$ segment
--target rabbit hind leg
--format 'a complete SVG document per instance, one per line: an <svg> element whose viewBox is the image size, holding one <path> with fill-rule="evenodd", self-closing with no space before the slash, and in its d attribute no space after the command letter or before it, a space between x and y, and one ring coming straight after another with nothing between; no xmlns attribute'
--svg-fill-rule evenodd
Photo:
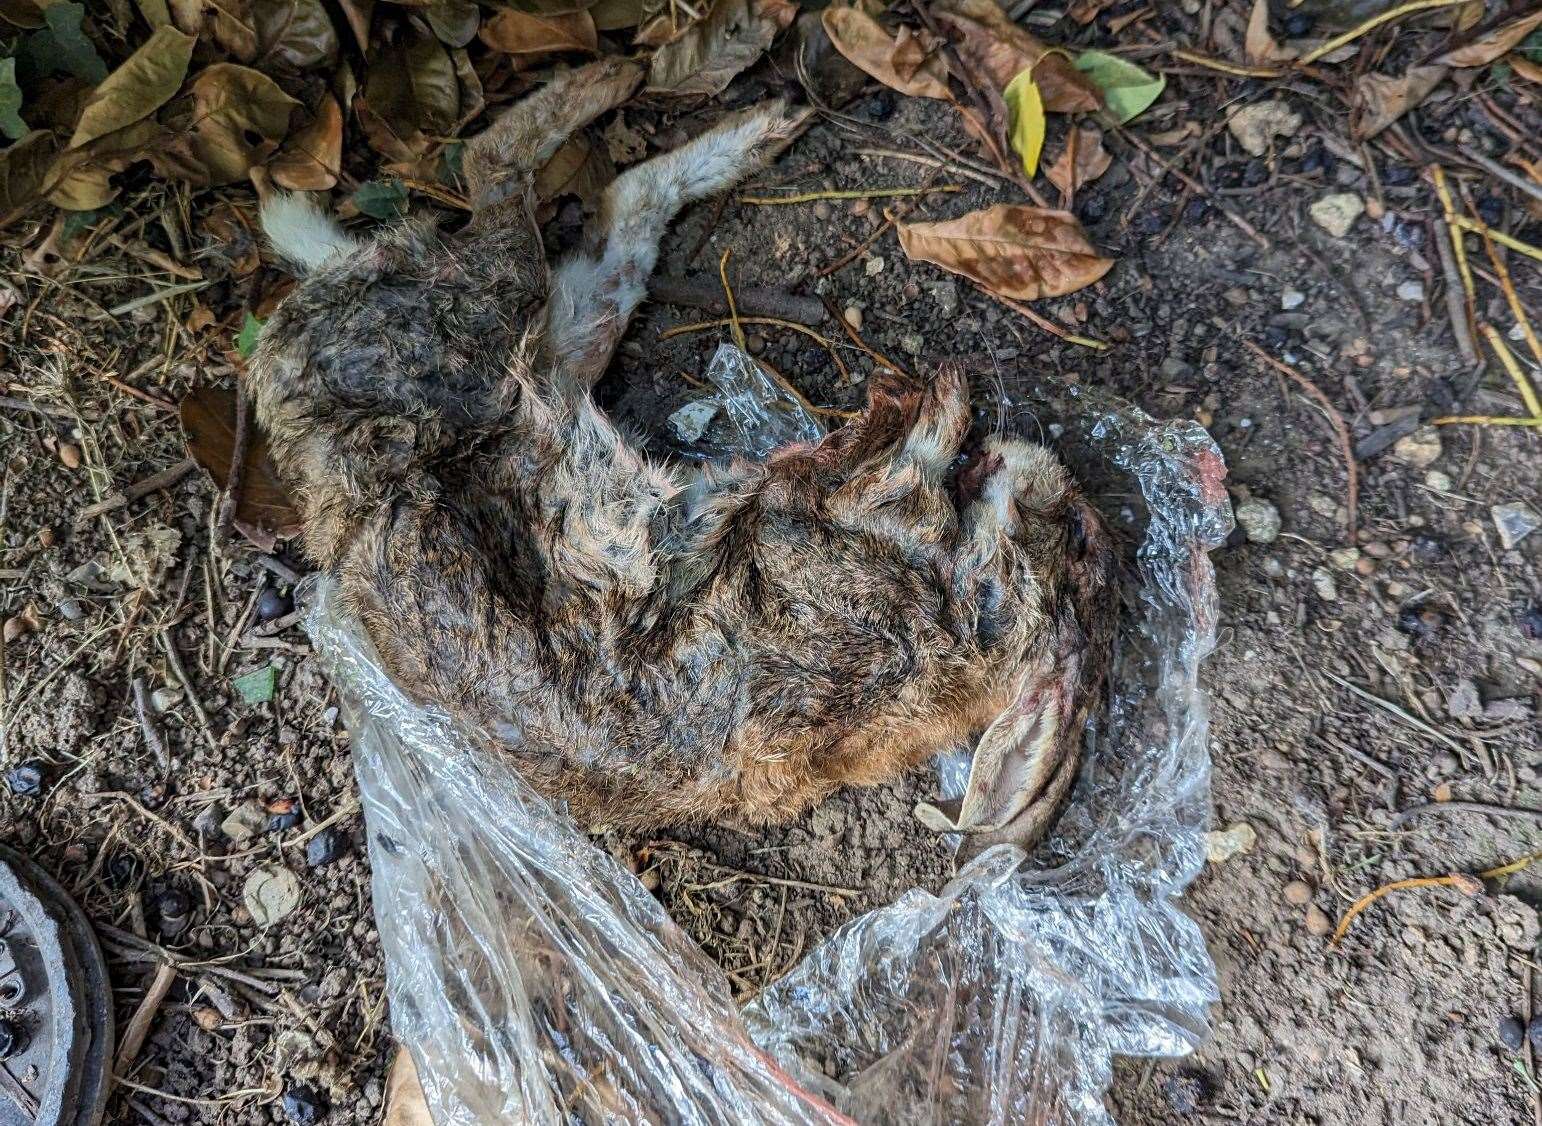
<svg viewBox="0 0 1542 1126"><path fill-rule="evenodd" d="M619 176L607 189L584 250L567 259L555 271L548 317L551 349L569 393L584 394L602 374L643 294L658 257L659 243L670 221L686 205L723 191L769 162L796 133L804 118L779 101L729 119L681 148L655 158Z"/></svg>

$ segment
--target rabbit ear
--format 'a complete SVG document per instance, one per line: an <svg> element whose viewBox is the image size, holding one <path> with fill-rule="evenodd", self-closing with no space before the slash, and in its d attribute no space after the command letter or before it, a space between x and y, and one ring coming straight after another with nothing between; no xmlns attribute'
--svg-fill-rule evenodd
<svg viewBox="0 0 1542 1126"><path fill-rule="evenodd" d="M965 793L955 816L927 803L917 803L916 816L937 831L984 834L1026 845L1036 839L1056 813L1074 777L1080 749L1066 740L1080 737L1069 725L1074 710L1072 692L1079 678L1080 656L1072 654L1069 661L1055 662L1046 655L1025 670L1019 692L1005 711L987 729L977 745Z"/></svg>

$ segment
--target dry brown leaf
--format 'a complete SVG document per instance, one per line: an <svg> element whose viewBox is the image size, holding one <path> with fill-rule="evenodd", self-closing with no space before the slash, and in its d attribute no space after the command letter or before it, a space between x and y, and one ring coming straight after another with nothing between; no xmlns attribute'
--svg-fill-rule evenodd
<svg viewBox="0 0 1542 1126"><path fill-rule="evenodd" d="M1076 219L1069 212L1002 203L949 221L895 224L903 250L913 260L930 262L976 281L1000 295L1024 301L1072 293L1100 279L1113 266L1113 260L1102 256L1091 246Z"/></svg>
<svg viewBox="0 0 1542 1126"><path fill-rule="evenodd" d="M1244 48L1246 59L1249 63L1268 64L1289 61L1297 57L1298 52L1284 47L1271 34L1268 26L1269 0L1254 0L1246 31Z"/></svg>
<svg viewBox="0 0 1542 1126"><path fill-rule="evenodd" d="M945 68L935 53L924 53L924 58L917 60L916 49L921 45L908 35L904 43L890 34L867 12L855 7L833 4L824 10L822 24L833 46L854 65L887 86L911 96L950 100Z"/></svg>
<svg viewBox="0 0 1542 1126"><path fill-rule="evenodd" d="M48 172L42 190L52 204L65 210L93 210L104 206L118 195L119 189L109 181L111 176L122 171L135 161L148 160L167 133L154 119L143 119L133 124L102 137L78 149L70 149L58 154Z"/></svg>
<svg viewBox="0 0 1542 1126"><path fill-rule="evenodd" d="M97 139L148 117L177 94L185 77L196 40L168 25L157 29L148 40L92 91L82 108L68 147L79 148Z"/></svg>
<svg viewBox="0 0 1542 1126"><path fill-rule="evenodd" d="M759 59L779 32L791 22L798 10L792 0L714 0L706 16L676 39L660 48L652 58L646 89L654 93L716 95L726 88L732 79Z"/></svg>
<svg viewBox="0 0 1542 1126"><path fill-rule="evenodd" d="M409 1051L399 1047L388 1072L385 1096L385 1112L381 1126L435 1126L430 1114L423 1089Z"/></svg>
<svg viewBox="0 0 1542 1126"><path fill-rule="evenodd" d="M453 59L443 44L433 35L414 31L383 46L370 61L364 88L365 99L371 111L399 137L408 138L418 131L432 135L445 135L455 128L461 113L461 87Z"/></svg>
<svg viewBox="0 0 1542 1126"><path fill-rule="evenodd" d="M647 151L647 144L645 139L636 129L627 123L623 114L618 112L603 132L602 136L611 160L616 164L631 164L643 158Z"/></svg>
<svg viewBox="0 0 1542 1126"><path fill-rule="evenodd" d="M343 117L337 101L330 95L325 95L317 107L312 121L292 135L269 164L269 170L276 184L290 190L311 191L328 190L336 185L341 164Z"/></svg>
<svg viewBox="0 0 1542 1126"><path fill-rule="evenodd" d="M1023 70L1031 67L1046 111L1060 113L1093 112L1104 106L1096 84L1078 69L1064 52L1054 50L1013 22L994 0L938 0L931 5L934 17L948 30L962 59L1001 91Z"/></svg>
<svg viewBox="0 0 1542 1126"><path fill-rule="evenodd" d="M1439 57L1435 62L1455 67L1472 67L1485 65L1499 58L1516 47L1542 24L1542 6L1533 11L1499 27L1478 38Z"/></svg>
<svg viewBox="0 0 1542 1126"><path fill-rule="evenodd" d="M1069 135L1066 150L1046 171L1046 176L1064 195L1071 196L1084 185L1097 179L1105 173L1111 165L1112 157L1102 145L1102 133L1091 127L1073 126Z"/></svg>
<svg viewBox="0 0 1542 1126"><path fill-rule="evenodd" d="M272 461L265 433L253 423L243 464L241 493L235 516L237 523L265 534L282 537L292 534L300 523L298 512ZM208 385L184 397L179 406L179 415L190 455L209 473L220 490L226 488L235 438L236 392Z"/></svg>
<svg viewBox="0 0 1542 1126"><path fill-rule="evenodd" d="M1357 139L1365 140L1375 136L1411 109L1420 104L1449 71L1445 66L1431 65L1412 68L1403 75L1365 74L1358 79L1355 89L1357 116L1353 133Z"/></svg>
<svg viewBox="0 0 1542 1126"><path fill-rule="evenodd" d="M492 50L515 56L539 56L562 52L594 53L597 49L597 35L594 20L587 11L550 15L505 9L498 12L482 24L477 36Z"/></svg>
<svg viewBox="0 0 1542 1126"><path fill-rule="evenodd" d="M1078 24L1085 25L1091 22L1106 8L1112 4L1115 0L1075 0L1070 6L1067 14Z"/></svg>
<svg viewBox="0 0 1542 1126"><path fill-rule="evenodd" d="M250 168L268 160L288 133L291 113L300 103L284 92L269 77L253 69L235 64L217 63L202 70L189 85L194 108L191 131L185 138L187 152L207 174L207 184L217 185L245 179Z"/></svg>
<svg viewBox="0 0 1542 1126"><path fill-rule="evenodd" d="M615 176L615 169L604 147L595 144L583 133L571 137L536 175L533 187L536 198L543 202L565 195L574 195L587 203L596 200Z"/></svg>
<svg viewBox="0 0 1542 1126"><path fill-rule="evenodd" d="M38 129L0 152L0 222L4 222L28 207L40 197L56 148L56 142L49 132Z"/></svg>
<svg viewBox="0 0 1542 1126"><path fill-rule="evenodd" d="M1171 147L1182 143L1201 134L1203 130L1199 123L1192 120L1188 120L1173 129L1151 134L1147 134L1146 138L1151 144L1161 147Z"/></svg>
<svg viewBox="0 0 1542 1126"><path fill-rule="evenodd" d="M1542 83L1542 66L1532 61L1525 56L1517 52L1506 56L1506 61L1511 67L1516 75L1528 81L1535 83Z"/></svg>

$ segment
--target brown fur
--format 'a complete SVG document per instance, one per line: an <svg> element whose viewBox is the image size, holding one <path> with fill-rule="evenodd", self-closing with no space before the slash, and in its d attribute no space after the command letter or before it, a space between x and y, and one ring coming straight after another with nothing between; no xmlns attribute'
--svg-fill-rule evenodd
<svg viewBox="0 0 1542 1126"><path fill-rule="evenodd" d="M699 470L653 464L626 443L588 396L639 297L661 228L682 202L718 185L728 158L741 176L774 154L798 123L778 107L744 116L688 149L660 157L616 181L586 254L549 276L530 209L530 174L568 133L630 94L636 73L602 62L535 94L468 146L466 166L478 214L458 236L411 222L315 269L267 324L248 380L280 465L300 499L308 554L335 575L395 681L507 753L537 789L570 803L578 816L634 829L710 818L769 824L793 817L843 784L881 784L986 725L1012 701L1022 673L1049 653L1058 669L1071 659L1077 730L1065 746L1074 767L1080 720L1099 687L1112 605L1106 533L1051 454L1018 442L992 444L970 488L979 498L954 504L947 479L968 425L967 390L958 370L945 366L924 389L875 378L864 415L819 443L782 449L768 459Z"/></svg>

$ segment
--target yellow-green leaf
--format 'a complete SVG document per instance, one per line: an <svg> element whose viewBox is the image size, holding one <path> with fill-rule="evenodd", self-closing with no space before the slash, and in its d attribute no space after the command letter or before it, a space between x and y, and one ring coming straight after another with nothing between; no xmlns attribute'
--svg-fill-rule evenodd
<svg viewBox="0 0 1542 1126"><path fill-rule="evenodd" d="M1146 110L1160 95L1165 87L1165 76L1149 74L1138 66L1120 57L1100 51L1086 51L1076 59L1076 68L1087 74L1103 93L1106 105L1120 123L1128 122Z"/></svg>
<svg viewBox="0 0 1542 1126"><path fill-rule="evenodd" d="M1033 77L1031 68L1027 68L1016 75L1004 90L1003 98L1010 115L1010 142L1022 160L1026 174L1032 178L1037 172L1046 132L1046 119L1042 95Z"/></svg>
<svg viewBox="0 0 1542 1126"><path fill-rule="evenodd" d="M196 39L168 24L156 29L149 39L95 89L82 108L69 148L78 148L151 115L175 95L186 76Z"/></svg>

